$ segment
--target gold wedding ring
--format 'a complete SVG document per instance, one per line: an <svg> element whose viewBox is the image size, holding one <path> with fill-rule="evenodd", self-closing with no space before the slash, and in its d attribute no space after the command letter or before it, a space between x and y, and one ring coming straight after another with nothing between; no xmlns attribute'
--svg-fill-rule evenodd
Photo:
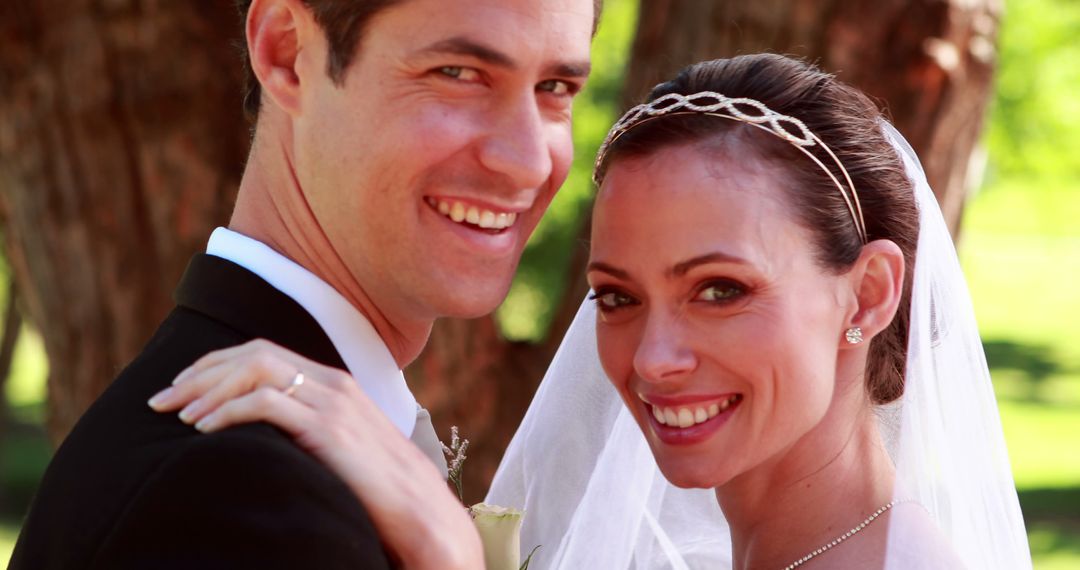
<svg viewBox="0 0 1080 570"><path fill-rule="evenodd" d="M283 391L286 396L292 397L299 388L299 387L303 385L305 381L304 373L298 371L290 383Z"/></svg>

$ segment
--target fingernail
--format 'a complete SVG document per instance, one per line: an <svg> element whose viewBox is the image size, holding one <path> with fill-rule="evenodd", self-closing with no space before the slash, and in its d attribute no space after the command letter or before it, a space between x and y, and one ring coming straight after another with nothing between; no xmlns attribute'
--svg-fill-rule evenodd
<svg viewBox="0 0 1080 570"><path fill-rule="evenodd" d="M156 409L167 401L167 400L172 394L174 390L171 388L166 388L155 395L148 401L148 405L153 408Z"/></svg>
<svg viewBox="0 0 1080 570"><path fill-rule="evenodd" d="M190 368L186 368L173 380L172 385L176 385L180 383L186 379L190 374Z"/></svg>
<svg viewBox="0 0 1080 570"><path fill-rule="evenodd" d="M202 410L203 405L201 400L197 400L187 405L179 414L180 419L185 423L191 423L193 418Z"/></svg>
<svg viewBox="0 0 1080 570"><path fill-rule="evenodd" d="M194 425L195 429L201 432L206 433L208 428L210 424L208 421L209 416L201 420Z"/></svg>

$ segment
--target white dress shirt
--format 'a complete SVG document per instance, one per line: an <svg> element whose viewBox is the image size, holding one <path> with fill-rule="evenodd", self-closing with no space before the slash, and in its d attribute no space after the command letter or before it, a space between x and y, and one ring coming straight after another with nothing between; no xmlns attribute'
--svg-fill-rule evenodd
<svg viewBox="0 0 1080 570"><path fill-rule="evenodd" d="M417 416L418 405L392 355L386 345L366 317L332 287L317 276L263 243L220 226L211 234L206 253L228 260L254 273L278 290L294 300L312 316L330 339L351 374L363 390L407 438L412 436Z"/></svg>

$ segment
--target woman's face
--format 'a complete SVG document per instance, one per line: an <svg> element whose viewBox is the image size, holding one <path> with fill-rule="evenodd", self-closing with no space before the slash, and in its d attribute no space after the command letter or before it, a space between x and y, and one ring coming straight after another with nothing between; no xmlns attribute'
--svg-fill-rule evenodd
<svg viewBox="0 0 1080 570"><path fill-rule="evenodd" d="M603 367L643 431L665 476L679 487L718 487L757 467L783 461L787 450L802 440L801 451L814 439L804 437L824 419L834 395L837 356L845 325L844 278L817 265L809 232L797 224L785 205L780 184L786 174L777 167L751 160L716 159L690 145L662 149L648 157L624 159L611 165L596 201L588 279L598 302L598 347Z"/></svg>

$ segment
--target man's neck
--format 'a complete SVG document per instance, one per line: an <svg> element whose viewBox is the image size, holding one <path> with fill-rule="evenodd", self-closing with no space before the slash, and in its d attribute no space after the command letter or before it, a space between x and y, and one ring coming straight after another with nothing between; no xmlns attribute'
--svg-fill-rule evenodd
<svg viewBox="0 0 1080 570"><path fill-rule="evenodd" d="M271 143L257 136L242 179L229 229L261 242L314 274L336 290L370 322L389 349L398 365L403 368L419 355L428 340L434 319L405 319L386 314L355 277L321 228L310 208L295 176L288 150L276 140Z"/></svg>

